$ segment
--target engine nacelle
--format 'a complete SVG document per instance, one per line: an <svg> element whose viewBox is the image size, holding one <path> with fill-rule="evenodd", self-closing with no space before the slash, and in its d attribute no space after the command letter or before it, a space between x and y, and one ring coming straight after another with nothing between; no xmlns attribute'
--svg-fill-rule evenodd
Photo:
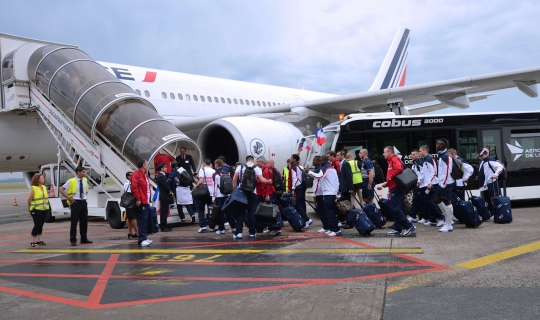
<svg viewBox="0 0 540 320"><path fill-rule="evenodd" d="M307 155L305 148L300 154L297 141L303 137L301 131L291 124L261 118L247 117L230 117L214 121L205 126L200 133L197 142L202 152L203 158L209 158L213 161L219 156L225 156L228 163L234 164L238 161L244 163L246 155L252 155L255 159L262 156L268 159L273 158L275 162L275 166L280 170L286 165L286 161L293 154L299 154L301 158L301 162L303 165Z"/></svg>

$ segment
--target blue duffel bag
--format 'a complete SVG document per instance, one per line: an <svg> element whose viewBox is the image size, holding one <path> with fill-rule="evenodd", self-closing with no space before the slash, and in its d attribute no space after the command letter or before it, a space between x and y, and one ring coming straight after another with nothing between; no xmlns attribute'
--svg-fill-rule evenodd
<svg viewBox="0 0 540 320"><path fill-rule="evenodd" d="M363 210L368 217L377 228L381 229L386 223L386 219L383 215L381 211L373 204L366 204L363 209Z"/></svg>
<svg viewBox="0 0 540 320"><path fill-rule="evenodd" d="M356 208L351 210L347 213L345 217L347 221L351 222L361 236L369 236L372 231L375 230L375 226L372 222L362 210Z"/></svg>
<svg viewBox="0 0 540 320"><path fill-rule="evenodd" d="M297 211L294 207L290 206L283 209L282 216L283 220L285 220L289 222L294 231L299 232L306 226L306 224L304 220Z"/></svg>
<svg viewBox="0 0 540 320"><path fill-rule="evenodd" d="M226 199L222 207L222 212L224 212L228 215L233 214L231 215L244 214L247 207L248 200L246 195L241 188L238 188L232 192Z"/></svg>

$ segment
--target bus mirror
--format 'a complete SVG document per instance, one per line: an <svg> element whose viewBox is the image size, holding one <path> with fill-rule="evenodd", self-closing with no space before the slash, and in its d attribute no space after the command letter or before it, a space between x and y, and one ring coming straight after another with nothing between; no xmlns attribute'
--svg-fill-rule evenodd
<svg viewBox="0 0 540 320"><path fill-rule="evenodd" d="M340 132L349 132L350 130L349 125L347 124L343 125L341 125L340 128Z"/></svg>

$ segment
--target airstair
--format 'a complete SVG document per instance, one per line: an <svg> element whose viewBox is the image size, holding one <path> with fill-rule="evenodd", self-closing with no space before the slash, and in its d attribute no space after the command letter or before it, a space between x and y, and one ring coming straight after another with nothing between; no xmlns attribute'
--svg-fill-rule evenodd
<svg viewBox="0 0 540 320"><path fill-rule="evenodd" d="M201 153L196 143L159 115L155 107L82 51L73 46L59 45L17 38L1 42L0 53L2 59L2 96L4 103L2 111L7 112L36 111L58 144L58 172L63 168L74 175L77 165L86 169L91 188L88 199L89 215L105 217L113 228L122 228L125 222L124 208L120 207L119 199L123 191L126 172L135 171L137 162L143 159L150 162L158 152L173 155L180 146L186 147L196 163L200 162ZM58 193L60 177L55 180L54 190L56 198L51 199L51 217L69 214L69 209ZM106 184L106 177L114 182Z"/></svg>

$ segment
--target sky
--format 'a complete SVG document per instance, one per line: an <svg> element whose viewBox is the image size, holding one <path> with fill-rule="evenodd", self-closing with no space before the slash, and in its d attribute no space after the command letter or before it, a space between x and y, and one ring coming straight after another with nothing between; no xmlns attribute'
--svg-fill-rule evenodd
<svg viewBox="0 0 540 320"><path fill-rule="evenodd" d="M406 85L540 66L540 35L540 1L403 1L324 1L264 1L125 1L121 0L65 1L18 1L0 1L0 32L26 37L76 45L96 60L224 78L339 94L362 93L370 87L399 26L411 29ZM540 99L529 98L516 89L500 90L486 100L474 103L467 112L538 110ZM443 113L463 111L447 108Z"/></svg>

